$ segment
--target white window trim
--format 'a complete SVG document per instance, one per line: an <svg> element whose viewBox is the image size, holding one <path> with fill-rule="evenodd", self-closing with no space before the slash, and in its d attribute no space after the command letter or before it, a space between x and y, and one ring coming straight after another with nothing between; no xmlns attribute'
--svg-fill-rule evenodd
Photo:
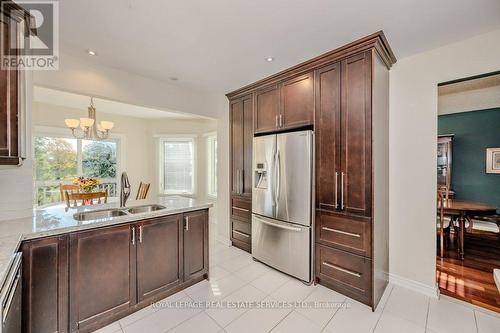
<svg viewBox="0 0 500 333"><path fill-rule="evenodd" d="M178 195L195 198L196 197L197 189L197 170L198 165L197 163L198 135L194 134L156 134L152 136L157 139L157 149L158 157L157 159L158 175L159 196L167 196ZM193 144L193 169L192 192L172 191L164 191L164 167L163 163L164 159L164 152L163 150L164 142L169 141L184 141L189 139Z"/></svg>
<svg viewBox="0 0 500 333"><path fill-rule="evenodd" d="M102 180L105 182L109 182L116 180L117 185L116 188L118 194L121 190L120 176L125 165L125 151L126 137L124 134L116 133L110 133L109 139L114 140L112 139L118 140L117 149L117 172L116 179L107 178ZM44 126L35 126L32 135L32 140L34 143L34 138L42 136L49 137L54 137L72 139L77 139L71 134L71 130L67 128ZM43 186L46 185L59 185L60 181L37 181L33 178L33 184L36 189L37 183ZM82 174L81 156L78 154L77 174ZM31 149L32 161L35 161L35 149ZM36 196L36 190L33 190L33 195ZM81 142L79 140L78 146L80 149ZM33 201L36 200L34 196Z"/></svg>
<svg viewBox="0 0 500 333"><path fill-rule="evenodd" d="M217 169L213 170L213 160L215 156L213 156L211 146L211 142L214 138L216 143L217 141L217 133L215 132L211 132L209 133L205 133L204 136L206 140L207 148L207 159L208 163L207 174L207 196L209 199L216 200L217 198L217 192L211 192L211 185L213 174L217 175ZM217 154L217 151L215 151L215 154Z"/></svg>

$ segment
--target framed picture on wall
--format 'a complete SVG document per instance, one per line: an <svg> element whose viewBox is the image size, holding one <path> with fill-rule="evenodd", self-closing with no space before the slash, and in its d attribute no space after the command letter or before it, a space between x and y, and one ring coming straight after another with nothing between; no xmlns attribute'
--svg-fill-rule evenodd
<svg viewBox="0 0 500 333"><path fill-rule="evenodd" d="M486 151L486 173L499 173L500 175L500 148L487 148Z"/></svg>

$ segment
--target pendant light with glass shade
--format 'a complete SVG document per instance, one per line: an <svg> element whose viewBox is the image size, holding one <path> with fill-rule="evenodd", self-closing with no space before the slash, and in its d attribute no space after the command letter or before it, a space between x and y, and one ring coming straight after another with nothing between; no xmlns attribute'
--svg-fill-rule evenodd
<svg viewBox="0 0 500 333"><path fill-rule="evenodd" d="M96 118L96 109L94 105L93 97L91 97L90 105L88 108L88 118L72 119L65 119L66 126L72 130L72 134L75 138L80 139L104 140L109 137L109 131L114 127L114 123L110 121L102 121L99 123L97 123Z"/></svg>

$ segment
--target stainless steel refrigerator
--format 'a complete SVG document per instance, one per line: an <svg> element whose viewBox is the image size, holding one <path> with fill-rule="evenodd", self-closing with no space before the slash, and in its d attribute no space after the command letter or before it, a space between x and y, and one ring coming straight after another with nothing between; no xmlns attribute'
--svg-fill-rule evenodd
<svg viewBox="0 0 500 333"><path fill-rule="evenodd" d="M307 282L311 282L311 268L312 208L313 146L313 132L308 130L255 137L253 141L252 235L252 254L255 259L286 273Z"/></svg>

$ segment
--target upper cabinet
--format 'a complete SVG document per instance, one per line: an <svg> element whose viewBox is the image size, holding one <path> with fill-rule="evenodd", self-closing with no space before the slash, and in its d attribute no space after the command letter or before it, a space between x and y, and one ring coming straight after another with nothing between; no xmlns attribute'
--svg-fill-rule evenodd
<svg viewBox="0 0 500 333"><path fill-rule="evenodd" d="M232 174L232 194L237 195L250 197L252 188L251 184L252 178L252 152L253 130L253 103L252 94L230 102L231 114L230 112L231 132L231 152Z"/></svg>
<svg viewBox="0 0 500 333"><path fill-rule="evenodd" d="M310 125L312 125L314 120L314 76L312 72L284 81L281 86L281 110L279 122L280 129L286 129Z"/></svg>
<svg viewBox="0 0 500 333"><path fill-rule="evenodd" d="M24 117L22 113L21 92L20 90L22 77L20 71L13 69L2 69L0 71L0 165L19 165L24 157L25 133ZM0 61L4 63L5 54L10 46L14 50L23 36L21 26L23 22L23 18L13 14L19 11L11 11L6 9L0 13L0 19L3 46Z"/></svg>
<svg viewBox="0 0 500 333"><path fill-rule="evenodd" d="M273 85L257 90L255 93L254 127L254 133L260 133L274 131L279 127L280 107L280 89L279 85Z"/></svg>
<svg viewBox="0 0 500 333"><path fill-rule="evenodd" d="M254 129L255 133L261 133L285 130L313 124L314 118L314 76L312 72L288 79L280 83L262 88L255 92Z"/></svg>

